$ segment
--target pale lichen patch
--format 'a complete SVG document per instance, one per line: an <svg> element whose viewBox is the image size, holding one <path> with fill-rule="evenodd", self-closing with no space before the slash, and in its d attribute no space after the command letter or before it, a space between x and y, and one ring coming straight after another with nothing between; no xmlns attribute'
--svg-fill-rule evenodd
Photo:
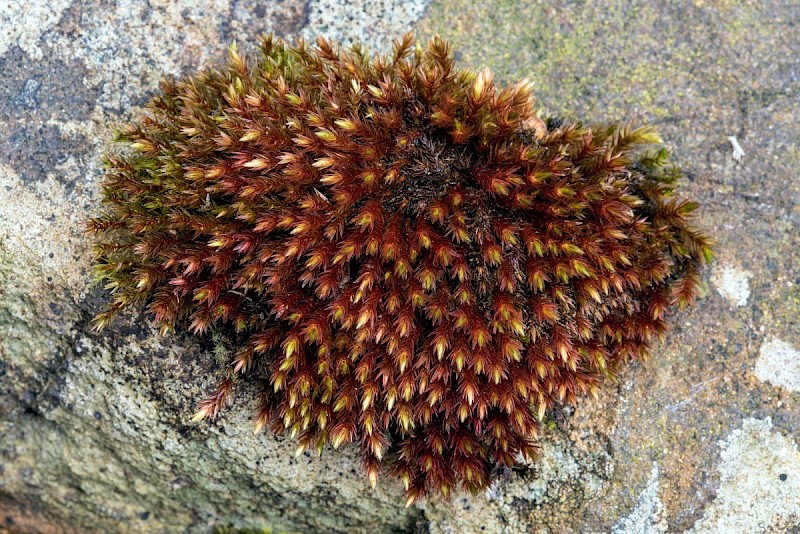
<svg viewBox="0 0 800 534"><path fill-rule="evenodd" d="M785 388L791 391L800 391L800 351L789 343L779 339L775 339L763 343L755 366L754 373L759 380L770 383L776 386Z"/></svg>
<svg viewBox="0 0 800 534"><path fill-rule="evenodd" d="M746 305L750 294L749 280L753 277L753 273L735 266L729 263L722 263L714 268L711 279L712 283L720 294L733 306L742 306Z"/></svg>
<svg viewBox="0 0 800 534"><path fill-rule="evenodd" d="M68 0L52 0L48 2L0 2L0 46L0 57L15 44L19 46L34 60L42 59L43 53L39 45L39 40L42 34L55 24L56 24L64 11L72 3Z"/></svg>
<svg viewBox="0 0 800 534"><path fill-rule="evenodd" d="M720 483L716 498L706 510L704 515L689 532L698 533L741 532L765 532L777 527L786 519L800 515L800 452L796 443L773 429L771 417L763 420L751 418L744 421L741 429L734 430L726 440L722 441L721 462L719 466Z"/></svg>

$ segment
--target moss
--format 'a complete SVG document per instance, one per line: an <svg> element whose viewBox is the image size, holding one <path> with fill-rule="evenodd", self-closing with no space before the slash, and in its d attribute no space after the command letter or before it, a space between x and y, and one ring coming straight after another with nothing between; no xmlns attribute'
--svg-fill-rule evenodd
<svg viewBox="0 0 800 534"><path fill-rule="evenodd" d="M179 327L212 338L217 358L230 360L215 392L200 405L195 418L215 417L229 400L241 374L256 381L260 389L256 431L267 425L298 437L298 452L358 442L367 476L374 485L384 468L405 482L408 505L432 491L447 496L458 487L474 492L487 488L493 471L536 456L541 420L556 403L574 403L583 393L597 395L600 380L613 376L625 361L645 356L653 342L665 335L668 308L692 303L699 289L699 269L712 255L708 239L690 224L698 203L679 199L673 190L680 175L665 149L645 149L662 141L652 128L616 125L593 128L536 114L529 80L499 88L488 68L478 72L456 68L448 43L434 37L425 48L406 35L388 56L370 57L358 46L342 50L321 39L311 48L264 37L256 63L249 63L232 45L226 67L165 85L142 119L122 130L119 138L132 152L110 157L103 187L104 211L87 225L95 237L96 273L113 293L113 303L95 319L100 329L125 307L145 306L165 333Z"/></svg>

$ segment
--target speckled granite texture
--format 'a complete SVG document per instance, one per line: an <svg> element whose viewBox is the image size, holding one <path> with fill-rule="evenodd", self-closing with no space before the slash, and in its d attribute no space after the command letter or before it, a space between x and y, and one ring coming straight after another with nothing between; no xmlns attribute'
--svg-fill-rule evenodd
<svg viewBox="0 0 800 534"><path fill-rule="evenodd" d="M499 1L356 1L126 0L0 2L0 503L0 532L213 532L216 527L269 528L276 532L542 533L797 532L800 527L800 242L800 3L785 1ZM674 315L674 330L649 361L632 365L596 399L551 414L539 461L501 477L486 494L428 501L405 510L400 485L386 480L372 491L359 471L355 452L347 448L295 459L291 440L252 434L246 393L213 425L189 423L194 406L214 379L214 357L189 336L157 337L143 315L127 314L100 336L89 329L90 317L101 307L104 292L90 284L90 251L80 223L96 208L100 163L114 127L137 115L163 75L179 76L221 61L227 43L235 38L245 50L262 31L309 38L319 33L344 41L359 39L378 50L412 27L424 37L438 33L452 42L462 66L492 68L503 83L527 77L534 81L540 105L551 115L593 123L626 120L657 125L686 174L682 189L703 202L699 223L717 237L718 260L705 274L709 290L697 307ZM745 154L735 160L733 138Z"/></svg>

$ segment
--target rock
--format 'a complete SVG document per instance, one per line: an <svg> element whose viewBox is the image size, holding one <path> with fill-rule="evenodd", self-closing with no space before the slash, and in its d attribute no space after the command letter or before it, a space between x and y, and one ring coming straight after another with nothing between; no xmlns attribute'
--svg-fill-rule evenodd
<svg viewBox="0 0 800 534"><path fill-rule="evenodd" d="M800 344L800 183L797 179L800 111L800 7L789 3L696 2L680 6L668 1L542 2L385 0L244 2L240 0L119 2L60 0L44 8L25 2L0 6L0 257L0 532L209 532L229 526L305 532L405 532L458 533L734 531L790 532L800 523L797 484L800 399L792 358ZM449 502L432 499L405 510L400 483L386 479L370 490L353 449L326 450L321 458L295 455L290 438L251 434L251 398L246 390L214 424L191 424L193 409L215 380L217 365L209 347L188 335L158 336L144 314L127 313L100 335L89 324L106 297L90 278L90 245L82 234L82 221L97 209L101 154L107 150L113 129L138 114L163 75L181 76L221 61L228 41L236 38L245 52L263 30L284 36L325 34L345 41L360 38L380 50L413 25L423 37L438 33L452 42L462 66L490 66L503 83L531 77L547 114L590 122L631 120L656 124L686 174L682 190L702 202L698 223L716 237L719 262L705 274L712 289L697 307L674 314L672 331L647 362L632 362L614 383L605 383L600 396L550 414L538 461L500 475L489 491L477 496L457 495ZM734 160L730 136L735 137L745 155Z"/></svg>

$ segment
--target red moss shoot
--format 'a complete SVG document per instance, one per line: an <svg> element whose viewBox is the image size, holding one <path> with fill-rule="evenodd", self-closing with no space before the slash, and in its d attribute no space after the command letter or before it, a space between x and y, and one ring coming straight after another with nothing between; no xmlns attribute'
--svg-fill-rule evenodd
<svg viewBox="0 0 800 534"><path fill-rule="evenodd" d="M477 73L456 67L448 45L436 37L424 48L406 34L387 55L370 56L359 46L343 49L318 38L314 47L263 37L256 62L247 62L232 45L225 68L208 70L181 82L165 82L143 117L119 135L130 151L110 158L102 189L104 211L87 225L95 240L96 272L114 295L110 306L95 319L100 329L121 309L144 304L163 332L186 327L198 336L221 332L237 346L216 391L201 404L195 418L215 417L230 398L239 377L249 377L261 387L255 426L296 436L300 451L356 443L372 485L384 471L402 479L409 504L433 491L446 497L459 486L474 492L488 486L492 470L535 455L542 420L555 403L574 403L627 360L642 357L666 329L669 308L691 303L699 288L698 269L713 256L707 238L689 224L697 203L677 198L672 189L681 172L668 163L667 151L640 148L662 142L651 128L612 127L593 128L537 118L530 81L499 89L487 69Z"/></svg>

